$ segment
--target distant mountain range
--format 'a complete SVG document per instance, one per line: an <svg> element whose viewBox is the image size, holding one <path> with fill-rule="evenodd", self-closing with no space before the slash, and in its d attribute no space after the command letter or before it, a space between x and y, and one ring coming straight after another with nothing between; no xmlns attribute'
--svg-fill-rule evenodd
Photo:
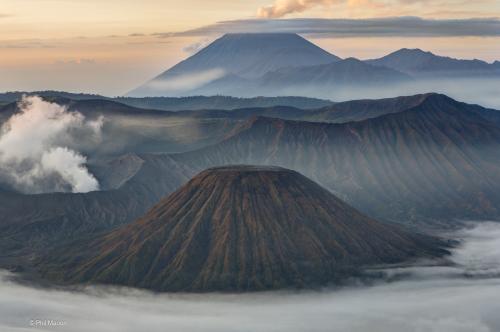
<svg viewBox="0 0 500 332"><path fill-rule="evenodd" d="M381 58L365 61L370 64L391 68L410 75L420 77L431 77L436 78L450 76L463 76L467 77L482 76L500 76L500 62L497 61L491 64L480 60L464 60L447 57L439 56L432 53L423 51L420 49L402 49Z"/></svg>
<svg viewBox="0 0 500 332"><path fill-rule="evenodd" d="M171 111L194 110L206 110L211 109L226 110L256 107L290 106L302 109L315 109L333 104L332 101L320 99L312 98L289 96L275 97L264 97L242 98L216 95L212 96L169 97L144 97L140 98L126 97L108 97L92 94L72 93L60 91L34 91L28 92L19 91L15 92L10 92L0 93L0 107L10 103L19 101L23 95L36 95L51 100L59 100L63 98L74 100L108 100L139 108Z"/></svg>
<svg viewBox="0 0 500 332"><path fill-rule="evenodd" d="M258 34L226 34L196 54L181 62L128 94L135 97L148 96L224 95L241 96L277 95L330 96L342 96L346 90L360 88L364 89L360 95L367 89L383 89L387 91L403 83L409 84L411 89L417 89L416 82L424 79L477 78L500 78L500 62L488 63L478 60L461 60L439 56L417 49L402 49L379 59L363 61L351 58L343 60L321 49L296 34L280 33Z"/></svg>
<svg viewBox="0 0 500 332"><path fill-rule="evenodd" d="M361 214L312 181L296 172L277 167L227 166L207 170L197 175L181 188L164 199L137 221L91 240L81 240L59 247L37 261L36 265L44 277L59 283L71 283L114 284L151 289L155 291L192 291L196 292L265 290L285 288L300 288L326 285L358 273L362 267L426 258L438 257L446 253L440 241L431 237L409 232L397 226L380 223Z"/></svg>
<svg viewBox="0 0 500 332"><path fill-rule="evenodd" d="M327 187L349 203L370 215L380 218L410 222L428 219L471 218L485 219L486 215L495 216L500 212L496 207L500 202L496 181L500 174L500 163L495 152L500 143L500 133L498 123L492 119L498 115L497 111L488 110L457 102L445 96L433 94L411 97L413 101L405 101L409 108L396 110L382 107L378 116L359 121L339 124L311 123L262 118L250 120L223 142L200 150L176 156L176 160L192 165L200 165L204 168L214 165L240 163L277 165L290 168L301 172ZM492 117L489 121L485 115L492 112Z"/></svg>
<svg viewBox="0 0 500 332"><path fill-rule="evenodd" d="M277 93L285 93L289 90L309 89L321 87L333 88L366 87L389 84L394 84L407 82L413 80L410 76L389 68L383 67L376 67L354 58L343 59L332 63L319 65L283 68L266 73L263 77L258 80L259 87L266 89L277 89Z"/></svg>

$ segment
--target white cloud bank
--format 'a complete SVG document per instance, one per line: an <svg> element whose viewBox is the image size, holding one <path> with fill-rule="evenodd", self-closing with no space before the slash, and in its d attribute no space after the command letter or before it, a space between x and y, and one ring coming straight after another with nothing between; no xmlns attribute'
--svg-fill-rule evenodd
<svg viewBox="0 0 500 332"><path fill-rule="evenodd" d="M353 287L335 291L290 293L284 292L241 295L157 295L136 290L101 288L90 288L85 292L74 293L63 291L36 289L12 283L4 279L0 283L0 331L7 332L30 330L29 324L32 319L61 321L66 325L58 327L37 327L35 331L70 331L74 332L93 331L113 332L152 331L181 331L185 332L208 331L218 332L251 331L296 332L300 331L351 332L491 332L500 331L500 275L494 273L500 265L500 223L488 223L457 234L465 239L464 245L457 249L452 257L458 267L433 267L408 269L412 275L402 281L381 284L371 287ZM487 269L489 278L478 278Z"/></svg>
<svg viewBox="0 0 500 332"><path fill-rule="evenodd" d="M100 189L98 182L85 166L87 159L77 151L83 140L98 142L100 138L103 119L100 118L94 121L88 121L81 113L68 111L66 107L53 103L47 102L36 96L23 98L19 104L20 112L15 114L4 123L0 129L0 180L7 183L15 189L25 193L62 192L87 192Z"/></svg>

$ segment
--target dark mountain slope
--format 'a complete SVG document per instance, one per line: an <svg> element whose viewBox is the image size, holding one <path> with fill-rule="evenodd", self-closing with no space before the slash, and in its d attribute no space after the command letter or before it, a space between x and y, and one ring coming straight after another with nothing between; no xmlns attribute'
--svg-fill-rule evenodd
<svg viewBox="0 0 500 332"><path fill-rule="evenodd" d="M302 66L290 66L281 68L265 73L262 77L249 80L236 77L224 77L207 84L201 86L189 93L194 94L202 94L206 95L219 94L246 96L262 95L266 96L277 95L303 95L310 96L321 95L325 96L340 95L352 89L363 89L367 91L374 88L387 87L397 84L412 82L414 80L409 76L393 69L369 64L353 58L349 58L325 64Z"/></svg>
<svg viewBox="0 0 500 332"><path fill-rule="evenodd" d="M275 71L269 72L260 79L259 85L262 84L264 88L270 87L284 89L294 86L307 86L313 88L319 88L323 86L330 87L363 86L369 85L398 83L410 81L410 77L395 70L388 68L371 65L354 58L337 61L332 63L312 66L294 67L283 68Z"/></svg>
<svg viewBox="0 0 500 332"><path fill-rule="evenodd" d="M435 218L440 219L467 218L491 218L500 216L499 205L500 162L498 152L500 144L500 129L463 104L441 95L429 95L422 103L405 111L359 122L340 124L319 124L260 118L253 119L237 130L226 140L214 146L194 152L173 156L178 161L199 169L217 165L241 163L283 166L302 172L330 189L354 206L371 215L401 221Z"/></svg>
<svg viewBox="0 0 500 332"><path fill-rule="evenodd" d="M404 96L393 98L356 100L336 103L330 106L320 108L312 110L305 110L287 106L279 106L264 108L247 108L235 109L230 111L222 110L186 111L178 112L179 115L197 118L226 119L241 120L250 118L256 116L270 117L291 120L300 120L312 122L344 123L355 121L360 121L388 114L401 112L417 106L426 100L430 96L435 95L432 93L409 96ZM500 113L495 110L486 109L476 105L463 104L468 110L476 112L491 121L496 121L497 117Z"/></svg>
<svg viewBox="0 0 500 332"><path fill-rule="evenodd" d="M421 235L407 233L397 227L383 224L364 216L315 183L296 172L274 167L231 166L207 170L196 176L184 186L163 200L138 221L91 241L81 241L54 253L38 262L43 275L53 280L74 283L108 283L147 288L158 291L240 291L274 289L288 287L305 287L326 284L349 274L363 266L398 262L419 257L432 257L446 253L439 248L437 240Z"/></svg>
<svg viewBox="0 0 500 332"><path fill-rule="evenodd" d="M429 98L441 98L452 107L459 107L460 109L475 113L487 120L500 125L500 112L496 110L486 108L476 105L458 102L442 94L430 93L422 94L408 96L402 96L394 98L374 99L356 100L337 103L333 105L305 113L294 118L299 120L338 123L344 123L354 121L360 121L389 114L402 112L418 106L425 102ZM442 105L446 108L449 106Z"/></svg>
<svg viewBox="0 0 500 332"><path fill-rule="evenodd" d="M300 66L334 62L341 59L327 52L296 34L280 33L243 33L241 34L226 34L193 56L173 67L157 78L164 78L168 74L192 72L215 68L222 68L231 73L244 77L258 77L269 71L288 66Z"/></svg>
<svg viewBox="0 0 500 332"><path fill-rule="evenodd" d="M103 183L109 190L82 194L64 193L56 193L32 195L24 195L11 192L0 191L0 257L0 266L5 266L5 259L9 256L31 256L35 252L40 251L64 241L77 237L105 230L122 225L135 219L143 214L167 193L172 192L188 180L194 171L168 158L156 159L146 155L140 156L130 155L119 159L113 163L108 171L114 177L108 177ZM21 265L27 263L18 258L16 262ZM168 172L163 171L168 168Z"/></svg>
<svg viewBox="0 0 500 332"><path fill-rule="evenodd" d="M478 105L463 103L454 100L441 94L431 93L421 94L391 98L377 99L367 99L339 102L332 105L316 109L305 110L288 106L280 106L256 108L247 108L235 109L230 111L220 110L186 111L178 112L179 115L198 118L225 119L231 119L235 120L247 119L254 116L261 116L292 120L300 120L312 122L344 123L356 121L361 121L389 114L402 112L418 106L423 103L429 98L448 98L448 103L459 105L461 109L478 114L484 119L500 125L500 111L492 109L485 108Z"/></svg>
<svg viewBox="0 0 500 332"><path fill-rule="evenodd" d="M356 100L343 102L317 110L308 114L303 117L304 120L311 121L339 123L343 123L355 121L360 121L381 116L387 114L396 113L404 111L417 106L426 100L431 94L419 94L421 95L404 96L393 98Z"/></svg>

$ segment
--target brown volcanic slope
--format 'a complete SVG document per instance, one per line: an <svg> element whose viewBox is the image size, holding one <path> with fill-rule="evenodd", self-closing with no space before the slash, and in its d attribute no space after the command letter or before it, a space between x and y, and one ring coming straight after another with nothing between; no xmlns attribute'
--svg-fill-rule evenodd
<svg viewBox="0 0 500 332"><path fill-rule="evenodd" d="M52 280L74 283L108 283L139 287L160 291L239 291L272 289L288 287L304 287L328 283L362 266L386 263L395 263L418 257L442 255L445 251L439 248L440 241L430 237L408 233L397 227L380 223L361 214L312 181L294 171L276 167L230 166L203 171L178 190L163 200L139 220L92 241L82 241L54 252L40 262L42 274Z"/></svg>

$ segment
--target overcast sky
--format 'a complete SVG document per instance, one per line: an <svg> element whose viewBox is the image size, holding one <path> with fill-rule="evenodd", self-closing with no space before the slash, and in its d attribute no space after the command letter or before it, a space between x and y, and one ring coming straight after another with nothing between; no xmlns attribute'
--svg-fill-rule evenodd
<svg viewBox="0 0 500 332"><path fill-rule="evenodd" d="M380 56L403 47L426 49L439 54L462 58L477 58L489 61L500 59L500 0L465 1L461 0L265 0L245 1L223 0L139 0L0 0L0 91L48 89L94 92L111 95L124 93L166 69L224 33L234 31L287 31L299 33L331 52L342 57L370 58Z"/></svg>

